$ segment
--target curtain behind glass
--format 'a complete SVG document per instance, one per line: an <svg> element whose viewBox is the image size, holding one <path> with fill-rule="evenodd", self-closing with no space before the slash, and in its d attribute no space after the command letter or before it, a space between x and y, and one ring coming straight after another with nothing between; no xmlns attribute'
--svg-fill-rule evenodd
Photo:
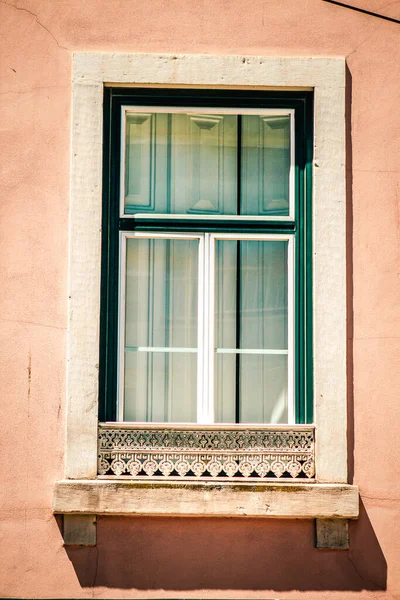
<svg viewBox="0 0 400 600"><path fill-rule="evenodd" d="M289 214L290 140L290 116L212 114L192 113L144 113L126 113L125 166L125 213L216 215L260 215L268 216ZM238 179L238 154L239 132L240 136L240 207L237 201Z"/></svg>
<svg viewBox="0 0 400 600"><path fill-rule="evenodd" d="M192 214L236 214L237 196L237 115L206 114L128 113L126 119L125 172L125 213Z"/></svg>
<svg viewBox="0 0 400 600"><path fill-rule="evenodd" d="M242 117L242 130L241 163L242 167L241 182L241 210L240 214L273 216L280 215L284 216L289 214L289 206L290 154L290 116L247 115Z"/></svg>
<svg viewBox="0 0 400 600"><path fill-rule="evenodd" d="M216 374L215 389L216 422L269 423L285 423L288 419L288 308L287 281L287 242L245 240L241 241L217 240L216 245L216 330L215 367Z"/></svg>
<svg viewBox="0 0 400 600"><path fill-rule="evenodd" d="M128 421L161 422L196 422L197 358L198 241L182 239L156 239L128 238L126 244L126 302L125 327L124 419Z"/></svg>

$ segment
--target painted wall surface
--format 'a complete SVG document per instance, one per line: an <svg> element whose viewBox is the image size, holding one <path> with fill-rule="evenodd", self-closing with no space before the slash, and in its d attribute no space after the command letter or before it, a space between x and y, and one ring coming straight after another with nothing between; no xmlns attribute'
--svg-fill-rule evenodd
<svg viewBox="0 0 400 600"><path fill-rule="evenodd" d="M0 6L1 133L0 262L1 447L0 588L1 597L72 598L222 598L387 599L400 598L400 428L400 185L399 178L400 114L400 25L317 0L153 0L147 3L136 0L2 0ZM348 166L349 408L350 476L361 490L361 519L350 524L350 551L323 551L313 548L314 522L261 519L98 518L98 546L91 548L64 548L59 523L51 513L52 485L63 476L66 351L71 67L72 51L102 51L325 56L346 56L348 68ZM358 0L358 6L400 19L400 3L381 0Z"/></svg>

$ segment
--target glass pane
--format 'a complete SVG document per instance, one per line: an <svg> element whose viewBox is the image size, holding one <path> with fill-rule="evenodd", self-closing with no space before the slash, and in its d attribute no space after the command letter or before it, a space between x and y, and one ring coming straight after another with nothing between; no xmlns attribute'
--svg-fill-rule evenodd
<svg viewBox="0 0 400 600"><path fill-rule="evenodd" d="M127 113L126 119L125 202L125 213L192 214L236 214L237 208L237 116L233 115L182 113L175 114L143 112L144 113Z"/></svg>
<svg viewBox="0 0 400 600"><path fill-rule="evenodd" d="M287 355L240 355L239 381L240 385L240 411L239 422L246 423L287 423L288 419L287 380Z"/></svg>
<svg viewBox="0 0 400 600"><path fill-rule="evenodd" d="M277 423L287 422L288 416L287 392L288 380L287 362L288 358L288 344L287 241L247 240L216 240L216 290L215 321L216 325L215 370L215 402L217 422Z"/></svg>
<svg viewBox="0 0 400 600"><path fill-rule="evenodd" d="M287 355L253 354L217 354L215 360L216 383L215 398L215 406L216 422L223 423L267 423L276 424L288 422Z"/></svg>
<svg viewBox="0 0 400 600"><path fill-rule="evenodd" d="M140 212L155 212L157 207L160 212L167 212L167 195L168 189L167 185L168 139L168 114L142 113L129 113L126 117L125 164L125 213Z"/></svg>
<svg viewBox="0 0 400 600"><path fill-rule="evenodd" d="M238 392L236 386L237 358L237 354L227 354L217 353L214 359L214 372L215 382L214 391L215 423L234 423L238 422L238 416L236 406L236 397Z"/></svg>
<svg viewBox="0 0 400 600"><path fill-rule="evenodd" d="M178 347L192 348L197 347L198 249L198 241L183 239L162 239L128 238L126 250L126 295L125 346Z"/></svg>
<svg viewBox="0 0 400 600"><path fill-rule="evenodd" d="M242 167L241 180L241 202L240 213L250 215L289 215L289 184L290 162L290 116L242 115L242 130L241 163Z"/></svg>
<svg viewBox="0 0 400 600"><path fill-rule="evenodd" d="M197 414L196 397L197 375L197 353L142 352L132 351L125 351L125 382L124 413L123 420L128 421L151 422L196 422Z"/></svg>
<svg viewBox="0 0 400 600"><path fill-rule="evenodd" d="M217 348L267 349L287 349L288 298L287 293L287 241L239 240L217 240L216 245L216 340Z"/></svg>
<svg viewBox="0 0 400 600"><path fill-rule="evenodd" d="M198 278L198 240L129 238L126 243L125 365L124 384L125 388L124 399L125 405L124 418L129 420L178 421L192 421L196 417Z"/></svg>

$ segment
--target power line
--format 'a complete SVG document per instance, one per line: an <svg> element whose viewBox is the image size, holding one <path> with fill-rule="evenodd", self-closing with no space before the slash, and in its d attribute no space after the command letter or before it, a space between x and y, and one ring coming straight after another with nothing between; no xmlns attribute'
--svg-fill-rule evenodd
<svg viewBox="0 0 400 600"><path fill-rule="evenodd" d="M345 8L346 8L371 16L382 19L399 24L400 23L400 19L398 19L383 15L354 6L343 3L336 0L322 0Z"/></svg>

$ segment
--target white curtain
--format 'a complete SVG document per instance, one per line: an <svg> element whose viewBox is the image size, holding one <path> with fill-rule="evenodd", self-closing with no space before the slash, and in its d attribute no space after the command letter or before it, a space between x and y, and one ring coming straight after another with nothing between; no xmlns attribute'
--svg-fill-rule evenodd
<svg viewBox="0 0 400 600"><path fill-rule="evenodd" d="M288 335L287 258L287 242L248 240L242 241L218 240L216 250L216 333L215 366L216 373L215 392L216 422L285 423L288 418Z"/></svg>
<svg viewBox="0 0 400 600"><path fill-rule="evenodd" d="M126 263L125 359L124 396L124 420L151 422L195 422L197 411L196 392L197 378L197 310L198 270L198 242L194 240L129 238L127 242Z"/></svg>

